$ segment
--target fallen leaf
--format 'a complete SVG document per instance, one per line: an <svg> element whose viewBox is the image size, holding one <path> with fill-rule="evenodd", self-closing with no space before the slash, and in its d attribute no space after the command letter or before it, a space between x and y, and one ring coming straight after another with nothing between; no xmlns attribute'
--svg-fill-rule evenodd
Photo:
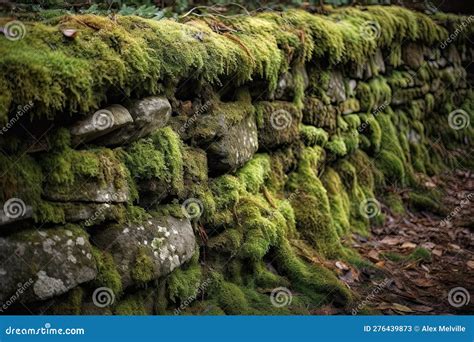
<svg viewBox="0 0 474 342"><path fill-rule="evenodd" d="M434 283L432 280L424 278L415 278L411 280L419 287L421 287L425 288L430 287L434 285Z"/></svg>
<svg viewBox="0 0 474 342"><path fill-rule="evenodd" d="M474 269L474 260L471 260L467 262L467 266L472 269Z"/></svg>
<svg viewBox="0 0 474 342"><path fill-rule="evenodd" d="M424 305L414 305L413 307L412 305L412 309L416 311L423 312L429 312L434 310L434 308Z"/></svg>
<svg viewBox="0 0 474 342"><path fill-rule="evenodd" d="M432 254L437 255L435 256L441 257L443 255L443 251L439 249L434 249L432 252Z"/></svg>
<svg viewBox="0 0 474 342"><path fill-rule="evenodd" d="M380 260L378 251L372 250L368 253L368 258L373 261L376 262L378 262Z"/></svg>
<svg viewBox="0 0 474 342"><path fill-rule="evenodd" d="M380 241L380 242L384 244L391 245L396 245L400 243L401 242L399 238L395 237L391 237L387 236Z"/></svg>
<svg viewBox="0 0 474 342"><path fill-rule="evenodd" d="M338 269L346 271L349 270L349 267L345 264L343 262L337 261L335 264Z"/></svg>
<svg viewBox="0 0 474 342"><path fill-rule="evenodd" d="M404 242L401 247L401 248L406 249L412 249L416 248L417 245L415 243L409 242Z"/></svg>
<svg viewBox="0 0 474 342"><path fill-rule="evenodd" d="M381 268L385 265L385 261L380 261L375 264L375 265L380 268Z"/></svg>
<svg viewBox="0 0 474 342"><path fill-rule="evenodd" d="M405 312L409 313L414 312L413 310L406 306L401 304L395 303L392 304L392 309L397 310L395 311Z"/></svg>

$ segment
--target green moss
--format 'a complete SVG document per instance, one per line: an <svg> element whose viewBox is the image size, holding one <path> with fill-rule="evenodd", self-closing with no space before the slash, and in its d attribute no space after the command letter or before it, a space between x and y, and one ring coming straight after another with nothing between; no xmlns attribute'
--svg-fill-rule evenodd
<svg viewBox="0 0 474 342"><path fill-rule="evenodd" d="M144 299L142 294L137 293L135 294L129 295L126 297L121 299L117 304L114 309L114 314L119 315L145 315L150 314L146 308Z"/></svg>
<svg viewBox="0 0 474 342"><path fill-rule="evenodd" d="M404 260L404 256L399 254L400 253L390 252L384 252L380 254L382 255L381 256L386 259L395 262L400 262Z"/></svg>
<svg viewBox="0 0 474 342"><path fill-rule="evenodd" d="M431 251L425 248L421 247L418 247L405 259L415 261L420 261L427 262L431 261L432 256L431 255Z"/></svg>
<svg viewBox="0 0 474 342"><path fill-rule="evenodd" d="M198 291L202 291L201 287L205 286L201 283L202 275L201 267L199 263L199 252L196 252L188 264L175 269L167 278L167 292L171 301L175 303L179 301L182 302L189 298L193 298L197 293Z"/></svg>
<svg viewBox="0 0 474 342"><path fill-rule="evenodd" d="M382 172L384 176L386 181L390 182L390 184L405 184L405 169L403 163L401 159L391 152L386 150L382 150L376 157L375 161L378 169Z"/></svg>
<svg viewBox="0 0 474 342"><path fill-rule="evenodd" d="M244 165L236 174L238 178L241 183L245 188L245 190L251 193L255 193L259 192L260 188L264 183L270 171L270 160L267 154L260 154L262 155L257 155Z"/></svg>
<svg viewBox="0 0 474 342"><path fill-rule="evenodd" d="M305 125L301 125L300 128L300 136L306 146L314 146L316 145L323 146L323 148L328 141L328 133L321 128L319 128L312 126Z"/></svg>
<svg viewBox="0 0 474 342"><path fill-rule="evenodd" d="M122 284L121 277L117 269L117 267L111 254L93 247L92 252L94 258L97 266L97 275L93 282L95 286L100 287L105 287L110 288L113 292L116 298L119 298L122 293Z"/></svg>
<svg viewBox="0 0 474 342"><path fill-rule="evenodd" d="M135 255L135 260L133 268L131 270L131 276L133 280L139 284L144 284L148 282L153 279L154 269L154 264L152 258L148 253L146 248L139 248L136 257Z"/></svg>
<svg viewBox="0 0 474 342"><path fill-rule="evenodd" d="M52 315L80 315L82 310L82 304L84 297L84 290L79 286L72 289L64 295L56 299L55 303L52 307Z"/></svg>
<svg viewBox="0 0 474 342"><path fill-rule="evenodd" d="M343 139L339 136L335 136L331 138L331 139L325 146L325 147L328 151L330 153L334 156L339 157L341 157L345 156L348 152L346 145Z"/></svg>

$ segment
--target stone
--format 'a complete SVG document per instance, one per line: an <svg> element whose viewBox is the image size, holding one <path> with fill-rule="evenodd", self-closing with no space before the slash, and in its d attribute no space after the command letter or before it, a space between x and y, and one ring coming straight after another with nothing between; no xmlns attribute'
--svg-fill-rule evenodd
<svg viewBox="0 0 474 342"><path fill-rule="evenodd" d="M305 100L303 111L303 123L309 125L322 128L328 132L334 132L337 126L337 119L338 111L337 107L330 105L325 105L320 99L313 97L307 96Z"/></svg>
<svg viewBox="0 0 474 342"><path fill-rule="evenodd" d="M44 187L44 197L49 200L53 201L68 202L75 202L80 201L100 203L124 203L129 200L130 192L128 186L126 186L119 188L113 183L108 184L97 181L90 180L89 182L83 182L82 185L77 184L77 186L63 186L56 184L53 185L49 184Z"/></svg>
<svg viewBox="0 0 474 342"><path fill-rule="evenodd" d="M118 203L123 203L128 201L130 197L130 189L128 184L127 171L124 165L112 151L103 147L102 149L84 150L71 152L65 151L64 159L67 159L67 153L74 153L77 160L83 159L92 164L96 164L97 169L94 176L87 173L83 174L72 174L72 181L64 182L58 182L50 178L44 183L43 190L43 195L45 199L53 201L66 202ZM65 167L61 164L64 156L60 155L55 158L51 159L44 171L45 173L52 172L57 168Z"/></svg>
<svg viewBox="0 0 474 342"><path fill-rule="evenodd" d="M95 261L92 255L92 249L85 231L75 226L67 226L43 230L22 231L5 237L0 237L0 301L5 302L21 288L22 293L17 300L24 302L43 300L63 294L80 284L94 279L97 273Z"/></svg>
<svg viewBox="0 0 474 342"><path fill-rule="evenodd" d="M382 53L383 52L379 49L377 49L374 56L373 57L373 62L376 69L377 70L373 70L373 73L376 74L382 73L382 74L386 72L386 69L384 59Z"/></svg>
<svg viewBox="0 0 474 342"><path fill-rule="evenodd" d="M448 46L446 50L444 50L444 54L448 61L455 66L458 67L461 65L461 57L456 47L452 44Z"/></svg>
<svg viewBox="0 0 474 342"><path fill-rule="evenodd" d="M0 208L0 226L4 225L8 225L17 222L29 219L33 217L33 209L31 206L25 205L23 201L19 200L19 202L14 201L16 199L11 199L13 202L8 206L8 201L3 204ZM7 212L4 211L7 210Z"/></svg>
<svg viewBox="0 0 474 342"><path fill-rule="evenodd" d="M346 95L344 79L342 73L339 71L332 71L329 83L329 87L327 93L333 103L337 103L344 102L346 99Z"/></svg>
<svg viewBox="0 0 474 342"><path fill-rule="evenodd" d="M301 111L297 109L293 103L280 101L267 102L263 101L255 104L258 117L258 141L260 147L268 150L274 149L280 146L291 143L299 139L299 126L302 120L302 115Z"/></svg>
<svg viewBox="0 0 474 342"><path fill-rule="evenodd" d="M128 110L120 104L114 104L113 105L97 111L93 114L82 120L75 123L70 129L71 137L73 145L77 145L88 142L93 141L98 138L127 125L133 123L133 119Z"/></svg>
<svg viewBox="0 0 474 342"><path fill-rule="evenodd" d="M146 136L160 128L165 127L170 119L172 110L170 102L164 96L154 96L152 97L148 97L125 104L133 119L133 123L114 131L98 140L102 144L108 146L112 146L128 144L134 141Z"/></svg>
<svg viewBox="0 0 474 342"><path fill-rule="evenodd" d="M196 250L196 239L189 219L178 219L171 216L165 217L152 218L139 224L123 225L111 225L99 231L93 237L94 242L100 249L109 251L113 257L125 288L138 283L133 274L136 266L137 256L141 255L147 258L151 266L149 280L165 276L184 263L190 260Z"/></svg>
<svg viewBox="0 0 474 342"><path fill-rule="evenodd" d="M66 222L82 222L86 226L96 225L105 221L118 221L125 211L125 209L122 204L102 203L93 204L85 203L57 203L64 211Z"/></svg>
<svg viewBox="0 0 474 342"><path fill-rule="evenodd" d="M420 44L412 43L406 43L402 48L402 59L406 65L412 69L417 70L421 67L424 60L423 48Z"/></svg>
<svg viewBox="0 0 474 342"><path fill-rule="evenodd" d="M295 79L300 77L303 81L303 86L305 91L309 85L309 77L307 73L306 68L302 65L299 64L292 67L290 72L286 72L281 75L278 81L276 90L270 95L271 99L292 101L294 99L295 91Z"/></svg>
<svg viewBox="0 0 474 342"><path fill-rule="evenodd" d="M258 139L257 128L255 120L252 116L248 116L237 124L228 128L224 134L220 133L218 138L208 146L206 150L208 158L209 174L215 175L233 171L239 168L252 158L259 148Z"/></svg>

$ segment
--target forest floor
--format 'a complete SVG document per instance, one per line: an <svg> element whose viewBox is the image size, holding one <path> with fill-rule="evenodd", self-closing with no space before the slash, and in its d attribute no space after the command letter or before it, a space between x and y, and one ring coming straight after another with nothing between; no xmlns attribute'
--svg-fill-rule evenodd
<svg viewBox="0 0 474 342"><path fill-rule="evenodd" d="M317 310L314 314L374 314L397 315L474 314L474 173L467 171L458 171L435 177L427 180L432 187L439 187L444 192L443 207L450 213L444 217L432 212L423 211L414 213L408 211L403 215L394 215L384 210L386 217L385 224L381 227L373 227L371 237L367 238L355 235L352 247L356 248L361 255L375 264L376 268L363 268L359 270L341 263L336 264L340 277L357 295L350 312L330 306Z"/></svg>

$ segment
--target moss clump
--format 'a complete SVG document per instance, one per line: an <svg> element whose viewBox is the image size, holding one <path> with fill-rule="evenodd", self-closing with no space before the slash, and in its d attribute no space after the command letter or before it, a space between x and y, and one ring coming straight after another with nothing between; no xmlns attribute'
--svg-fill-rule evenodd
<svg viewBox="0 0 474 342"><path fill-rule="evenodd" d="M143 296L140 292L135 294L131 294L126 297L121 299L117 304L114 309L114 314L127 316L134 315L146 315L150 314L145 305L145 298L151 295L146 293Z"/></svg>
<svg viewBox="0 0 474 342"><path fill-rule="evenodd" d="M340 246L338 237L332 220L329 202L326 190L317 175L318 166L321 161L322 152L321 148L306 148L303 152L298 167L297 171L291 174L287 185L289 190L298 194L291 199L291 204L294 209L297 228L307 240L311 242L323 255L336 255Z"/></svg>
<svg viewBox="0 0 474 342"><path fill-rule="evenodd" d="M204 285L201 284L202 274L201 267L199 263L199 254L197 251L188 264L175 269L167 278L167 287L170 300L175 303L181 302L181 303L187 299L195 297Z"/></svg>
<svg viewBox="0 0 474 342"><path fill-rule="evenodd" d="M385 180L391 184L405 184L405 168L401 159L391 152L386 150L382 150L377 156L375 161L378 169L384 174Z"/></svg>
<svg viewBox="0 0 474 342"><path fill-rule="evenodd" d="M264 154L260 154L255 156L245 165L238 171L236 175L241 183L245 188L245 190L251 193L257 193L260 189L264 183L267 178L270 171L270 159L268 155Z"/></svg>
<svg viewBox="0 0 474 342"><path fill-rule="evenodd" d="M342 157L346 155L347 155L348 151L345 143L341 136L335 136L331 138L331 140L325 145L325 149L334 156L337 157Z"/></svg>
<svg viewBox="0 0 474 342"><path fill-rule="evenodd" d="M58 298L58 302L55 302L55 305L51 307L53 315L80 315L82 310L82 304L84 297L84 290L79 286L72 289L64 295Z"/></svg>
<svg viewBox="0 0 474 342"><path fill-rule="evenodd" d="M313 146L318 145L324 147L325 145L328 141L328 134L324 129L315 127L313 126L305 125L301 125L300 128L300 136L306 146Z"/></svg>
<svg viewBox="0 0 474 342"><path fill-rule="evenodd" d="M131 276L133 280L139 284L145 284L153 279L154 271L154 264L151 256L147 252L147 248L139 248L136 255L134 265L131 271Z"/></svg>
<svg viewBox="0 0 474 342"><path fill-rule="evenodd" d="M155 179L164 183L176 193L179 194L184 191L183 168L183 148L182 143L178 135L169 127L166 127L158 130L149 137L133 143L123 154L123 158L133 178L139 181Z"/></svg>
<svg viewBox="0 0 474 342"><path fill-rule="evenodd" d="M96 262L98 272L96 277L93 282L97 287L106 287L111 289L116 297L119 298L122 293L122 284L121 277L118 271L115 263L113 258L111 254L93 247L92 252L94 258Z"/></svg>
<svg viewBox="0 0 474 342"><path fill-rule="evenodd" d="M408 260L420 262L418 261L429 262L430 262L432 257L431 254L431 253L428 249L421 247L417 247L406 259Z"/></svg>

